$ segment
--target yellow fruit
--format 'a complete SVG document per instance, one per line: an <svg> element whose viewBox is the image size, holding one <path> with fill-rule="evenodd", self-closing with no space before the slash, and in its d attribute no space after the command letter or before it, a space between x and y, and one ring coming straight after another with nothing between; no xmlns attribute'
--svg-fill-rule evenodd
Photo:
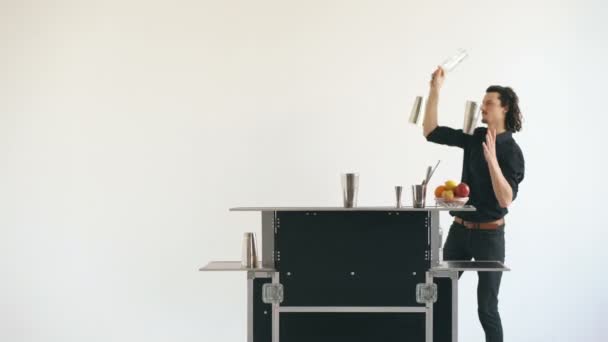
<svg viewBox="0 0 608 342"><path fill-rule="evenodd" d="M452 190L444 190L442 196L445 200L450 201L454 199L454 194Z"/></svg>
<svg viewBox="0 0 608 342"><path fill-rule="evenodd" d="M436 188L434 193L436 198L442 197L442 193L444 192L445 188L445 186L441 185Z"/></svg>
<svg viewBox="0 0 608 342"><path fill-rule="evenodd" d="M454 190L458 185L457 181L449 180L445 182L445 189L448 190Z"/></svg>

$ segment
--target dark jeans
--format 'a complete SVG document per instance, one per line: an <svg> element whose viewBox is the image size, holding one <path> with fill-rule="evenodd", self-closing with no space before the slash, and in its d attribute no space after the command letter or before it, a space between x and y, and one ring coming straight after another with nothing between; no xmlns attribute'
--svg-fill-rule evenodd
<svg viewBox="0 0 608 342"><path fill-rule="evenodd" d="M505 252L504 225L495 230L468 229L458 223L453 223L451 227L443 249L443 260L470 260L473 258L479 261L484 260L499 261L504 262ZM478 286L477 290L478 310L479 319L486 335L486 342L503 342L503 336L502 326L498 308L498 296L502 272L478 272Z"/></svg>

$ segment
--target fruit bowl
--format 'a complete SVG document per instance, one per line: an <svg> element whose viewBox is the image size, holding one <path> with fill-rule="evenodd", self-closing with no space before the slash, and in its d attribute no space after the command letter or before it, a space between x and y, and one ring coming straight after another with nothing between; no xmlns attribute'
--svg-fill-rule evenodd
<svg viewBox="0 0 608 342"><path fill-rule="evenodd" d="M448 200L444 198L437 198L436 196L435 200L437 205L450 208L457 208L462 207L468 202L469 198L470 197L454 197L453 199L449 200Z"/></svg>

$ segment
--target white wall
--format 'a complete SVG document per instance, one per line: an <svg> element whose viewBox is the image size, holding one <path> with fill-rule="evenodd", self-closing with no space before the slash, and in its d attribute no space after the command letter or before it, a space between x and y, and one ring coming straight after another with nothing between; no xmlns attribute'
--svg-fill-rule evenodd
<svg viewBox="0 0 608 342"><path fill-rule="evenodd" d="M239 259L242 231L260 231L257 213L228 213L228 207L254 205L340 205L339 172L355 170L361 173L360 205L387 205L393 202L393 185L419 182L427 165L443 160L434 182L460 177L462 152L424 142L420 129L406 123L414 96L426 94L429 76L435 66L459 47L467 48L472 56L447 79L441 102L440 123L461 128L465 99L480 100L489 84L511 85L519 93L526 120L524 131L515 135L527 158L527 175L507 222L507 263L514 270L503 278L500 304L507 341L600 341L608 332L605 323L608 304L604 271L606 227L605 99L607 11L601 1L417 1L137 1L1 1L0 6L0 341L243 341L245 337L245 274L202 274L196 269L211 259ZM475 273L461 278L460 340L483 340L476 312Z"/></svg>

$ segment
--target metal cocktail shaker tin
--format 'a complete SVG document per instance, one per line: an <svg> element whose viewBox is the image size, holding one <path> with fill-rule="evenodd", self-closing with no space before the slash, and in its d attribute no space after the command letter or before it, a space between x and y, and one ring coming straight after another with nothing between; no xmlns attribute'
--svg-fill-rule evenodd
<svg viewBox="0 0 608 342"><path fill-rule="evenodd" d="M420 123L422 103L423 101L423 97L418 95L415 99L410 115L408 122L415 125Z"/></svg>
<svg viewBox="0 0 608 342"><path fill-rule="evenodd" d="M257 249L255 238L255 234L252 232L246 232L243 237L242 254L242 261L241 263L243 267L248 268L256 268L258 264Z"/></svg>
<svg viewBox="0 0 608 342"><path fill-rule="evenodd" d="M396 203L395 207L397 208L401 208L402 204L402 191L403 187L401 186L395 186Z"/></svg>
<svg viewBox="0 0 608 342"><path fill-rule="evenodd" d="M477 125L477 122L479 118L479 111L477 102L470 101L466 101L463 128L464 133L471 135L473 134L475 129Z"/></svg>
<svg viewBox="0 0 608 342"><path fill-rule="evenodd" d="M416 208L425 208L426 192L426 184L420 184L422 185L415 184L417 185L412 185L412 191L413 207Z"/></svg>
<svg viewBox="0 0 608 342"><path fill-rule="evenodd" d="M345 208L352 208L356 207L357 203L358 185L359 175L356 173L346 173L341 176L342 181L343 199L343 203Z"/></svg>

